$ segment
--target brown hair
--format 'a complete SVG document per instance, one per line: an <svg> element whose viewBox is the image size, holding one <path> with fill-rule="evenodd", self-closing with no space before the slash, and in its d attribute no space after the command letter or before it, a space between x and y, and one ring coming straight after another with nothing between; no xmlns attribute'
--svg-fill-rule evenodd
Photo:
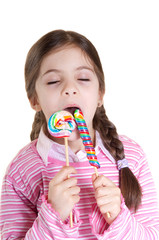
<svg viewBox="0 0 159 240"><path fill-rule="evenodd" d="M92 43L85 37L75 32L69 31L60 30L56 30L48 33L38 40L32 47L29 52L27 56L25 67L25 81L27 94L29 99L36 97L35 86L36 80L39 74L41 63L45 56L51 51L57 49L66 45L75 45L79 47L89 58L92 62L97 76L99 81L99 88L102 95L105 91L105 86L104 75L100 59L96 50ZM123 144L120 140L115 127L113 123L111 123L106 115L105 109L103 105L97 108L93 121L93 125L94 129L98 131L102 139L104 145L117 162L125 157ZM128 208L134 208L136 211L140 204L142 195L140 186L136 178L130 169L127 167L119 170L119 183L123 197ZM39 135L40 129L44 123L46 128L46 122L45 117L42 111L36 113L32 127L31 140L36 139Z"/></svg>

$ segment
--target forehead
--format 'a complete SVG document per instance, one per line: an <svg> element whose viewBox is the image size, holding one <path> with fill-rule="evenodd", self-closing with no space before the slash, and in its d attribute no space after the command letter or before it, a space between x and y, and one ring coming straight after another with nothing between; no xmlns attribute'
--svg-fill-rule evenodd
<svg viewBox="0 0 159 240"><path fill-rule="evenodd" d="M46 67L52 67L53 64L55 66L53 67L66 66L71 65L76 67L79 65L83 64L89 67L90 67L94 68L92 62L86 53L78 47L74 45L69 45L67 46L61 47L55 50L50 51L44 58L41 64L41 69L45 68Z"/></svg>

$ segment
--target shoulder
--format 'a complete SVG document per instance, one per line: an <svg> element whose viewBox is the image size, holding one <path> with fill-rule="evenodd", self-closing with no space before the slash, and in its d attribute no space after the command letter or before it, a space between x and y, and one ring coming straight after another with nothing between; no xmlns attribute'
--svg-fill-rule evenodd
<svg viewBox="0 0 159 240"><path fill-rule="evenodd" d="M119 137L123 144L124 148L125 156L128 161L131 168L133 169L140 166L144 163L146 162L146 156L141 146L136 142L132 139L124 135L120 135Z"/></svg>
<svg viewBox="0 0 159 240"><path fill-rule="evenodd" d="M142 147L136 142L132 139L124 135L120 135L119 137L123 144L125 152L126 153L132 154L138 158L141 158L142 157L144 153Z"/></svg>
<svg viewBox="0 0 159 240"><path fill-rule="evenodd" d="M22 148L11 162L8 167L6 172L6 176L8 176L13 179L14 179L16 183L18 179L19 180L26 177L30 175L34 172L38 173L43 166L44 165L43 162L36 149L36 142L37 142L36 140L29 143L29 144Z"/></svg>
<svg viewBox="0 0 159 240"><path fill-rule="evenodd" d="M29 198L29 201L35 204L38 201L39 195L43 188L43 175L46 170L45 166L43 161L39 155L36 149L36 143L37 141L35 140L20 150L19 152L11 162L8 167L5 175L3 181L3 191L6 196L7 196L7 194L11 195L18 199L18 198L25 202L27 204Z"/></svg>

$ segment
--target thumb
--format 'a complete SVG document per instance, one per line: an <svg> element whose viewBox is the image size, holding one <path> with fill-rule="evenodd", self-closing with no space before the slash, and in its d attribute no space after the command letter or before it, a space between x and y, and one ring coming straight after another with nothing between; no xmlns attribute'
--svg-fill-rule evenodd
<svg viewBox="0 0 159 240"><path fill-rule="evenodd" d="M77 173L76 172L76 169L74 167L68 166L64 166L56 175L52 180L53 185L56 185L66 180L67 178L68 180L68 175L73 174Z"/></svg>
<svg viewBox="0 0 159 240"><path fill-rule="evenodd" d="M94 181L95 181L97 177L95 173L92 175L92 183L94 183Z"/></svg>

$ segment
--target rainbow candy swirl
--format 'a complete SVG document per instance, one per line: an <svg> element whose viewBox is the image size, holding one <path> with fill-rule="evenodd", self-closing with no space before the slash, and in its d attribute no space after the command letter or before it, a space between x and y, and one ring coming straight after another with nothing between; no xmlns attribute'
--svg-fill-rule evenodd
<svg viewBox="0 0 159 240"><path fill-rule="evenodd" d="M74 113L75 120L77 124L78 129L80 134L81 139L82 138L84 146L85 146L85 150L87 154L87 157L91 166L98 168L100 168L100 165L98 161L97 160L96 153L95 155L95 150L92 143L91 138L89 134L87 126L82 113L79 109L76 109Z"/></svg>
<svg viewBox="0 0 159 240"><path fill-rule="evenodd" d="M66 111L59 111L55 113L49 118L48 125L48 130L51 135L58 138L67 137L69 137L76 126L74 118L71 113L70 113Z"/></svg>

